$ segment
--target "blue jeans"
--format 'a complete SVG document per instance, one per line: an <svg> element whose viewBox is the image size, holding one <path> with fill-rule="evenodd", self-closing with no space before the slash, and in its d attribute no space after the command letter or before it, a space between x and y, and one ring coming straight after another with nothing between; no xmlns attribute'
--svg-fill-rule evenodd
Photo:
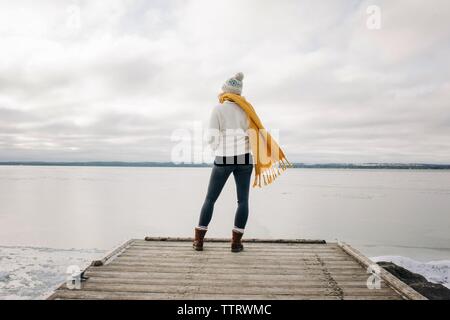
<svg viewBox="0 0 450 320"><path fill-rule="evenodd" d="M214 164L211 174L206 197L200 213L199 226L207 227L211 220L215 203L219 196L230 174L233 173L236 186L238 207L235 215L234 226L244 230L248 217L249 208L248 204L250 184L251 176L253 168L253 164L242 164L224 165L222 166Z"/></svg>

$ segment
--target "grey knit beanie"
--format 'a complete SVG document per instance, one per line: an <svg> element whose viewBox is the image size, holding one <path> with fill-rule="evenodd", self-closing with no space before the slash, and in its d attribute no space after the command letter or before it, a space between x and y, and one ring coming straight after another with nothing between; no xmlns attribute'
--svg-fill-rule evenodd
<svg viewBox="0 0 450 320"><path fill-rule="evenodd" d="M243 81L244 76L242 72L239 72L233 77L229 79L224 83L222 87L222 91L225 93L232 93L236 94L241 95L243 86L242 79Z"/></svg>

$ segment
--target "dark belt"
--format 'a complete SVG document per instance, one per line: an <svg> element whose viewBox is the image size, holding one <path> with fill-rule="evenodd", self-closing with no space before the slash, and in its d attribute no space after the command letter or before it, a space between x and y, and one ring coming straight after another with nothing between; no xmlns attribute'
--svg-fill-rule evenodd
<svg viewBox="0 0 450 320"><path fill-rule="evenodd" d="M251 153L247 153L245 154L230 156L216 156L214 162L214 164L218 166L231 165L244 165L253 164L253 159Z"/></svg>

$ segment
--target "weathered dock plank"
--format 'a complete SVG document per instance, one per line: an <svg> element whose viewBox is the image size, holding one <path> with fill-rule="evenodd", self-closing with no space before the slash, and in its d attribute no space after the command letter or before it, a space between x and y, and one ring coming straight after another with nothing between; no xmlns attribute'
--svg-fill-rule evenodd
<svg viewBox="0 0 450 320"><path fill-rule="evenodd" d="M190 238L146 238L146 240L130 240L100 260L95 261L84 271L89 280L82 282L81 289L71 289L63 283L48 299L201 299L332 299L384 299L388 300L405 299L422 299L423 297L408 286L385 271L380 275L380 288L370 289L366 285L369 275L366 270L371 263L368 259L346 244L330 243L321 240L283 239L249 239L244 242L245 250L237 254L229 252L229 243L223 239L208 239L203 252L193 251Z"/></svg>

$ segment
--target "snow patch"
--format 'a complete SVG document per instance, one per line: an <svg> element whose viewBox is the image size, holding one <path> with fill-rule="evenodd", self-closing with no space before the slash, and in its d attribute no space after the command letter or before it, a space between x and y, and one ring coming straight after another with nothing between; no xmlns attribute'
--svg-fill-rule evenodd
<svg viewBox="0 0 450 320"><path fill-rule="evenodd" d="M67 276L67 268L72 265L76 265L83 269L89 265L92 260L100 258L104 255L105 251L93 249L89 250L40 248L36 247L18 247L0 246L0 300L11 299L42 299L47 296L62 283L63 283Z"/></svg>
<svg viewBox="0 0 450 320"><path fill-rule="evenodd" d="M415 273L419 274L423 276L429 281L437 284L441 284L450 289L450 260L433 261L427 262L422 262L411 259L406 257L398 256L377 256L370 259L375 262L385 261L387 262L391 262L408 270Z"/></svg>

